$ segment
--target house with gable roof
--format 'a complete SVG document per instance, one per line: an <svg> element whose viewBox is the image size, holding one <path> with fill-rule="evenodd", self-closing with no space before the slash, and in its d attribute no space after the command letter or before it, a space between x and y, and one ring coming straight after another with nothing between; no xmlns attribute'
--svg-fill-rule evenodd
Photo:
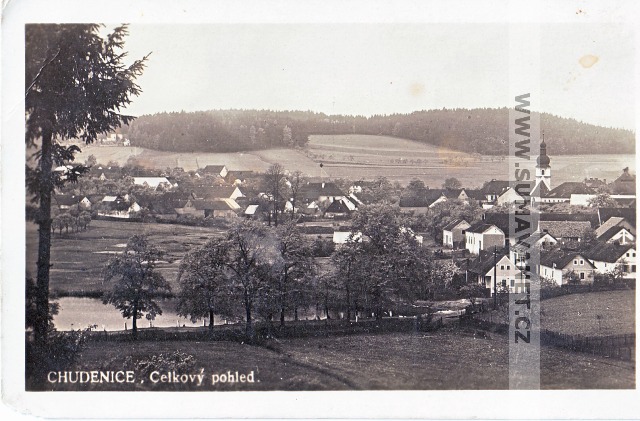
<svg viewBox="0 0 640 421"><path fill-rule="evenodd" d="M546 252L542 252L540 256L539 275L544 278L551 280L559 286L571 283L593 283L596 268L592 262L588 259L584 253L556 249Z"/></svg>
<svg viewBox="0 0 640 421"><path fill-rule="evenodd" d="M467 274L469 282L475 282L482 286L488 290L488 295L493 295L494 289L494 271L495 273L495 287L500 291L508 288L510 293L519 292L516 283L522 273L516 266L510 258L506 250L503 249L496 252L495 257L493 251L481 251L479 255L469 263L467 270Z"/></svg>
<svg viewBox="0 0 640 421"><path fill-rule="evenodd" d="M502 249L505 245L505 234L503 230L492 224L480 221L466 229L465 234L465 247L472 255L479 255L480 251L485 250Z"/></svg>
<svg viewBox="0 0 640 421"><path fill-rule="evenodd" d="M585 255L596 268L597 273L605 274L620 269L624 274L624 279L636 279L637 262L636 257L636 250L634 245L623 245L608 243L600 243L600 242L585 252Z"/></svg>
<svg viewBox="0 0 640 421"><path fill-rule="evenodd" d="M459 248L464 247L465 243L465 233L467 229L471 226L466 220L462 219L458 219L451 222L444 227L443 228L443 246L449 248Z"/></svg>

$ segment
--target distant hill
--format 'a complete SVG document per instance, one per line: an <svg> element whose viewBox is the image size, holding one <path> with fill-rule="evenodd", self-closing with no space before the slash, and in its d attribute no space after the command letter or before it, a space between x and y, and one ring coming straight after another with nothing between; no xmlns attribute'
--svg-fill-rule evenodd
<svg viewBox="0 0 640 421"><path fill-rule="evenodd" d="M185 152L231 152L282 147L305 146L310 134L362 134L394 136L471 153L487 155L508 155L508 142L509 110L505 108L496 109L483 108L479 109L450 109L418 111L409 114L375 115L370 117L358 116L330 115L308 111L229 110L161 113L141 116L128 127L121 129L131 140L131 145L166 151ZM629 130L602 127L543 113L539 116L547 141L552 143L554 154L635 154L635 134Z"/></svg>

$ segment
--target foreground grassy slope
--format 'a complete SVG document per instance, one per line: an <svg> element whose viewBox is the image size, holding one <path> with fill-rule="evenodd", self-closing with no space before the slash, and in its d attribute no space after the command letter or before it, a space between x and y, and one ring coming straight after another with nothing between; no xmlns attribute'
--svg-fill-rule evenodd
<svg viewBox="0 0 640 421"><path fill-rule="evenodd" d="M635 332L635 290L621 290L619 291L606 291L590 293L574 294L552 298L542 301L542 324L543 328L570 335L600 336L631 333Z"/></svg>
<svg viewBox="0 0 640 421"><path fill-rule="evenodd" d="M280 342L281 352L234 342L92 342L84 352L77 368L89 370L103 368L121 369L127 354L136 359L156 354L178 351L193 355L196 359L194 371L199 372L202 368L209 379L213 373L235 372L246 373L254 370L257 382L252 384L211 384L210 379L199 387L195 385L180 386L151 384L148 379L137 378L134 389L141 390L359 390L504 389L508 388L509 357L506 337L497 335L487 338L477 337L470 333L441 331L426 333L365 334L343 337L288 339ZM541 355L541 382L544 389L633 388L635 383L634 364L551 348L543 348ZM117 386L96 385L94 389L123 390Z"/></svg>

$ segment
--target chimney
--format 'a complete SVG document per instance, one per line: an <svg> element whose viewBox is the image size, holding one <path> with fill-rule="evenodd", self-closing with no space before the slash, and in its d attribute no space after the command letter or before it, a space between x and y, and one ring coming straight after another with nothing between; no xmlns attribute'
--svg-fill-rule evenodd
<svg viewBox="0 0 640 421"><path fill-rule="evenodd" d="M623 173L626 175L628 175L629 171L629 167L627 167L623 169Z"/></svg>

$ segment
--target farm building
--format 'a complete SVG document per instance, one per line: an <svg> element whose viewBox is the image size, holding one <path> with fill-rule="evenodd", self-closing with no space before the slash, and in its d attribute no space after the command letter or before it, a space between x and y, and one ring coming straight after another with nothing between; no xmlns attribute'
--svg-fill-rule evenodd
<svg viewBox="0 0 640 421"><path fill-rule="evenodd" d="M634 243L635 241L635 235L628 229L624 227L620 226L613 226L599 236L597 237L598 241L610 243L616 243L624 245Z"/></svg>
<svg viewBox="0 0 640 421"><path fill-rule="evenodd" d="M614 217L616 216L610 218L601 225L595 231L596 237L600 237L612 228L616 227L625 228L629 232L635 235L635 226L633 225L623 217Z"/></svg>
<svg viewBox="0 0 640 421"><path fill-rule="evenodd" d="M504 249L497 252L495 258L493 251L481 251L479 255L469 264L467 271L468 282L476 282L488 289L491 295L493 295L494 285L494 267L495 273L496 284L498 291L507 287L511 293L518 292L516 283L521 272L510 259L507 252Z"/></svg>
<svg viewBox="0 0 640 421"><path fill-rule="evenodd" d="M636 251L635 246L627 245L622 245L607 243L599 243L585 253L586 256L596 268L597 272L602 274L606 273L610 273L619 268L624 274L624 278L632 279L636 279Z"/></svg>
<svg viewBox="0 0 640 421"><path fill-rule="evenodd" d="M200 200L236 199L240 197L244 197L244 195L240 189L236 186L215 186L211 187L198 187L193 189L191 195L193 199Z"/></svg>
<svg viewBox="0 0 640 421"><path fill-rule="evenodd" d="M203 168L198 170L199 173L204 174L209 174L218 176L224 178L228 175L228 170L225 165L208 165Z"/></svg>
<svg viewBox="0 0 640 421"><path fill-rule="evenodd" d="M616 207L618 208L598 208L597 213L599 220L600 226L613 217L619 217L623 218L635 228L636 222L636 208Z"/></svg>
<svg viewBox="0 0 640 421"><path fill-rule="evenodd" d="M495 248L502 249L505 245L505 235L503 231L495 225L481 221L474 224L467 229L465 233L465 247L472 255L479 255L480 251L485 250L492 250Z"/></svg>
<svg viewBox="0 0 640 421"><path fill-rule="evenodd" d="M628 167L627 167L622 170L624 172L618 178L608 185L610 189L612 195L636 195L636 175L631 174Z"/></svg>
<svg viewBox="0 0 640 421"><path fill-rule="evenodd" d="M541 235L547 233L551 235L555 239L563 244L574 241L579 243L583 237L591 230L591 223L587 221L539 221L539 228Z"/></svg>
<svg viewBox="0 0 640 421"><path fill-rule="evenodd" d="M301 195L306 204L313 202L321 202L328 201L332 202L347 197L333 182L313 182L308 184L301 189Z"/></svg>
<svg viewBox="0 0 640 421"><path fill-rule="evenodd" d="M460 248L464 246L465 236L465 230L471 226L467 221L463 220L455 220L448 224L443 228L443 246L449 248Z"/></svg>
<svg viewBox="0 0 640 421"><path fill-rule="evenodd" d="M80 195L70 195L66 194L64 195L54 195L54 201L58 206L59 210L78 209L91 209L91 202L88 197Z"/></svg>
<svg viewBox="0 0 640 421"><path fill-rule="evenodd" d="M543 278L549 279L560 286L571 283L592 283L594 279L594 275L596 268L587 258L585 254L561 250L554 250L545 253L541 253L540 258L539 275Z"/></svg>
<svg viewBox="0 0 640 421"><path fill-rule="evenodd" d="M228 199L226 200L194 200L193 203L197 215L205 217L224 218L233 218L237 217L237 211L239 207L232 199Z"/></svg>

